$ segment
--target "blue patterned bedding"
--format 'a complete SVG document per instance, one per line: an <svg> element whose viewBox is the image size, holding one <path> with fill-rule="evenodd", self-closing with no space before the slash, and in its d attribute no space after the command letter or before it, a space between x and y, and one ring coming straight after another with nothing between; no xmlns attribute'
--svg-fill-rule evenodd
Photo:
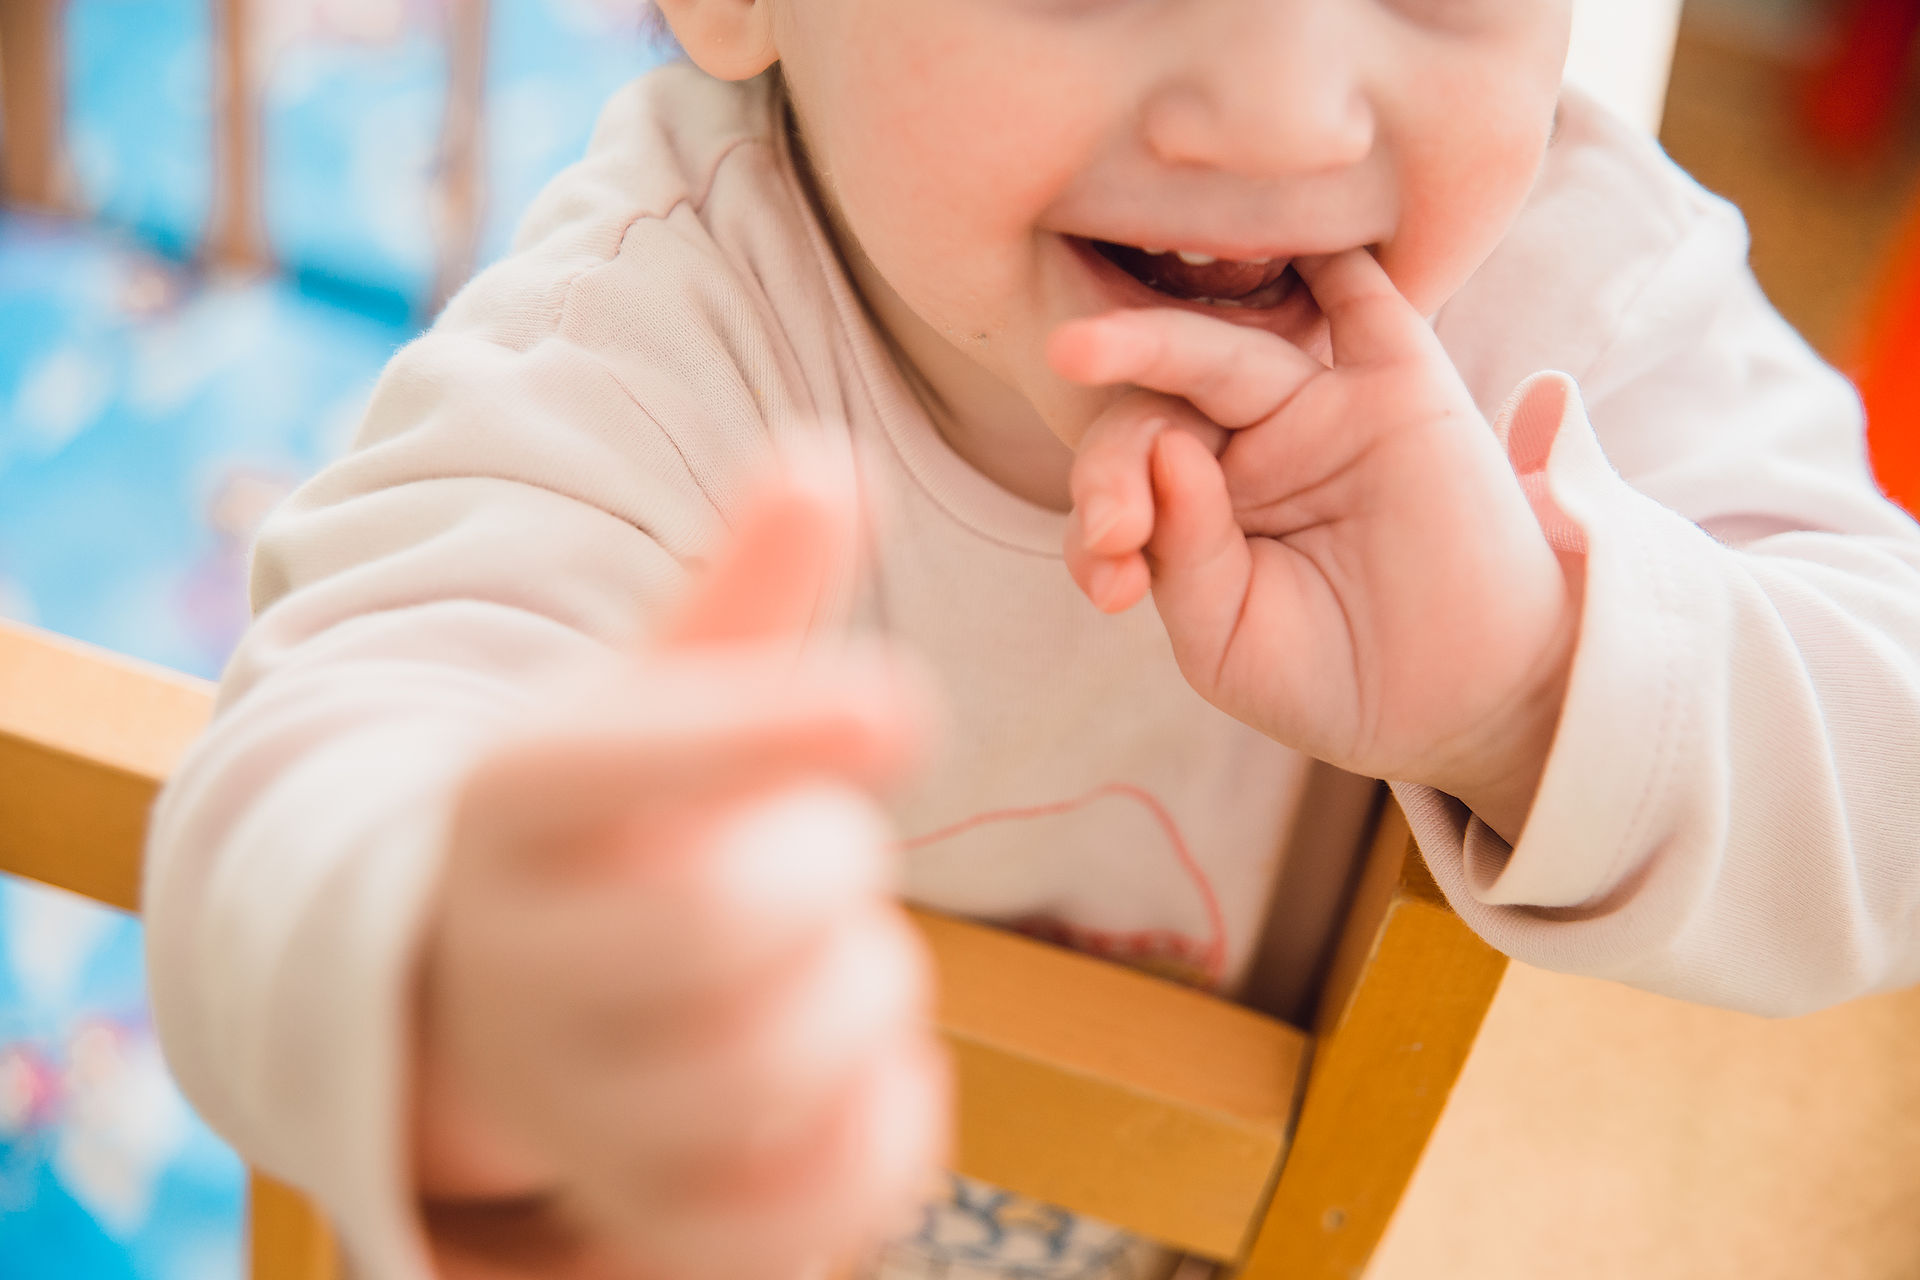
<svg viewBox="0 0 1920 1280"><path fill-rule="evenodd" d="M279 280L209 285L177 266L95 229L0 212L0 614L205 676L215 675L245 622L246 540L267 508L343 444L372 379L409 330L320 301ZM129 1277L200 1280L236 1275L242 1172L237 1161L192 1115L163 1071L145 1008L139 932L134 920L54 892L0 880L0 1274L11 1280Z"/></svg>
<svg viewBox="0 0 1920 1280"><path fill-rule="evenodd" d="M63 34L68 158L78 204L101 220L135 230L151 244L178 257L190 253L206 232L212 197L214 76L210 6L201 0L68 0Z"/></svg>
<svg viewBox="0 0 1920 1280"><path fill-rule="evenodd" d="M283 275L247 280L209 278L188 267L210 220L212 61L208 0L68 0L64 34L69 166L84 225L0 210L0 614L204 676L216 675L246 619L244 579L249 536L272 504L346 444L372 380L429 306L441 251L437 148L448 89L441 0L259 0L263 227ZM0 1276L7 1280L219 1280L240 1275L241 1165L181 1100L160 1062L145 1005L139 929L135 921L51 891L0 878ZM630 0L494 0L486 72L485 201L478 230L483 260L503 252L520 209L555 171L581 154L599 106L615 87L660 60Z"/></svg>
<svg viewBox="0 0 1920 1280"><path fill-rule="evenodd" d="M631 0L492 0L486 88L485 204L479 242L482 263L504 255L520 214L551 176L584 153L600 108L614 91L667 56L667 49L650 37Z"/></svg>
<svg viewBox="0 0 1920 1280"><path fill-rule="evenodd" d="M361 3L341 5L274 5L263 10L262 177L265 231L272 255L302 279L363 293L358 306L406 315L429 305L437 266L436 218L440 217L438 153L448 91L449 69L441 6Z"/></svg>
<svg viewBox="0 0 1920 1280"><path fill-rule="evenodd" d="M0 438L0 595L10 616L197 674L215 676L246 618L242 583L247 537L268 506L345 444L371 379L411 330L337 307L275 277L248 283L207 283L180 267L94 229L0 213L0 274L7 304L0 314L0 402L7 409Z"/></svg>

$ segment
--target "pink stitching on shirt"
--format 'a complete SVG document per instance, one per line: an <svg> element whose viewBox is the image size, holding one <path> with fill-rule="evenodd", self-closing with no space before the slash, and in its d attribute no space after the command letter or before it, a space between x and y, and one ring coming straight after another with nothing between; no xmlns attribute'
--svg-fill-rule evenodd
<svg viewBox="0 0 1920 1280"><path fill-rule="evenodd" d="M1226 927L1216 891L1193 855L1173 816L1157 798L1140 786L1117 782L1102 785L1071 799L1033 806L984 811L934 831L901 841L902 852L911 852L994 822L1055 816L1077 810L1094 800L1109 796L1133 799L1148 811L1169 841L1178 863L1197 888L1208 922L1210 938L1195 956L1190 942L1165 929L1125 933L1083 928L1063 922L1050 922L1046 932L1058 932L1058 940L1119 959L1165 954L1189 955L1215 986L1223 979L1225 966Z"/></svg>

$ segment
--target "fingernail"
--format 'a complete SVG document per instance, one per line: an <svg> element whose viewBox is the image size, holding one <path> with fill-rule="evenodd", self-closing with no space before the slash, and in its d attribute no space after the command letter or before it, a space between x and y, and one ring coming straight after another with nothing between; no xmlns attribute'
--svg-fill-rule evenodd
<svg viewBox="0 0 1920 1280"><path fill-rule="evenodd" d="M1121 515L1120 505L1108 496L1096 494L1082 504L1080 515L1084 542L1090 547L1095 546L1119 523Z"/></svg>

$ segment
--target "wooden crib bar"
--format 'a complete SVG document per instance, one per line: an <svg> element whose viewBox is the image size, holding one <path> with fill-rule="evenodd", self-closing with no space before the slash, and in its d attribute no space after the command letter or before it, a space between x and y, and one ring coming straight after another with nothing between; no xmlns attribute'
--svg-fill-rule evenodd
<svg viewBox="0 0 1920 1280"><path fill-rule="evenodd" d="M0 0L0 118L4 118L4 140L0 154L0 198L9 203L47 211L60 205L59 167L62 103L59 48L61 6L51 0Z"/></svg>
<svg viewBox="0 0 1920 1280"><path fill-rule="evenodd" d="M263 216L261 133L262 74L257 39L259 6L272 0L208 0L213 36L212 170L211 215L202 250L205 259L227 267L254 268L268 266L271 258ZM74 213L66 166L65 119L64 0L0 0L0 108L5 120L4 150L0 150L0 203L47 212ZM432 304L436 309L472 272L483 214L484 95L486 38L490 9L487 0L457 0L444 9L449 73L439 148L440 193L434 216L438 255Z"/></svg>

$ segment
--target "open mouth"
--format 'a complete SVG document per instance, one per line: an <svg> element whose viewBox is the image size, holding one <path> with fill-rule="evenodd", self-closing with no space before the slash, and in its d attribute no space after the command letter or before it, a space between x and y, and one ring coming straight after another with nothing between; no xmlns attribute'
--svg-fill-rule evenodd
<svg viewBox="0 0 1920 1280"><path fill-rule="evenodd" d="M1085 240L1085 244L1106 261L1154 292L1173 299L1230 308L1265 309L1279 306L1306 286L1287 258L1242 261L1223 259L1191 251L1158 250L1098 240Z"/></svg>

